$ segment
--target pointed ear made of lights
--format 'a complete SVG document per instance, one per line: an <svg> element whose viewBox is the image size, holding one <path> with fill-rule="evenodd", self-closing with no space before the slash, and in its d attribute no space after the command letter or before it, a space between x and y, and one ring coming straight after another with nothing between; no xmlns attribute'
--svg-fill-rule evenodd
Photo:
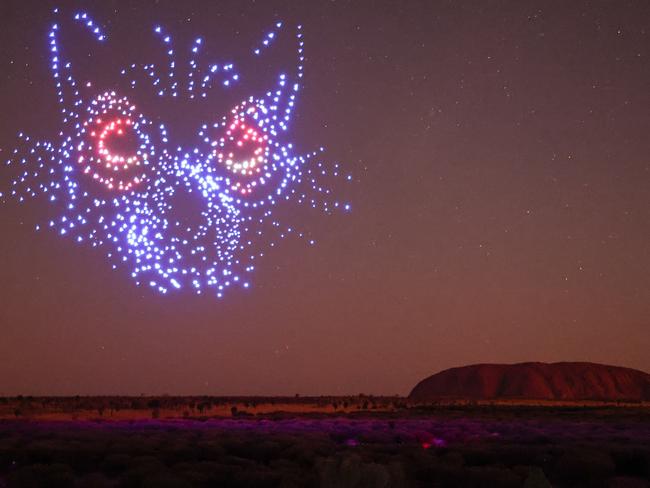
<svg viewBox="0 0 650 488"><path fill-rule="evenodd" d="M189 69L179 73L171 36L159 26L152 26L152 34L160 40L166 56L164 64L132 64L119 70L119 75L126 80L127 89L99 90L79 76L60 37L63 26L78 23L91 35L91 43L110 42L101 26L86 13L61 14L57 9L48 37L51 67L61 114L60 132L53 141L35 141L20 133L21 145L6 164L20 166L20 172L4 195L22 202L31 197L44 197L55 207L56 217L36 228L46 227L79 243L104 248L113 266L125 266L138 284L145 284L164 294L181 288L221 296L233 284L248 288L252 271L266 248L291 235L315 243L295 226L280 222L275 213L278 205L304 204L327 213L350 210L350 206L332 199L332 191L319 183L324 176L352 180L350 175L341 175L338 164L327 165L316 160L318 152L297 155L287 135L303 77L303 37L301 25L294 30L296 49L295 74L279 73L275 86L262 96L244 99L217 122L203 123L198 130L199 148L175 140L164 124L156 123L139 111L137 96L144 85L159 97L185 101L208 98L208 92L216 88L226 90L241 80L233 63L199 65L195 58L205 41L198 37L190 47ZM279 21L252 50L251 56L262 56L279 35L288 35ZM199 203L194 215L175 203L175 194L188 194ZM131 142L130 149L123 149L127 140Z"/></svg>

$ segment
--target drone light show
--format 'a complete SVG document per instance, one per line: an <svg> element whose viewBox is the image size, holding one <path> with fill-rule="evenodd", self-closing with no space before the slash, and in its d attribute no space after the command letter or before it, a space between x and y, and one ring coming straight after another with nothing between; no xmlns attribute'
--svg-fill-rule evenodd
<svg viewBox="0 0 650 488"><path fill-rule="evenodd" d="M224 115L201 124L193 141L178 140L165 123L143 112L137 99L145 93L162 101L172 99L186 104L196 100L206 103L240 83L243 77L233 62L206 63L197 59L206 42L199 36L183 51L175 49L172 37L162 26L152 25L150 31L164 55L165 63L132 63L119 69L118 75L123 82L113 89L100 89L70 57L68 46L61 38L66 29L83 29L83 42L94 47L110 42L110 35L88 13L67 13L57 11L47 38L51 67L61 118L57 137L42 142L20 133L21 144L6 164L19 166L20 172L5 194L21 202L33 197L45 198L53 207L56 215L41 225L75 242L105 249L113 267L126 267L135 281L163 293L181 289L221 296L233 284L248 288L257 261L280 239L291 236L315 243L299 226L275 215L279 205L305 205L326 213L350 210L349 204L338 202L324 179L351 181L351 176L342 174L338 164L326 164L318 159L323 149L304 154L297 152L288 132L303 78L304 45L301 25L289 30L277 21L259 44L250 48L250 57L261 60L281 36L292 37L294 66L291 72L277 72L274 86L260 95L244 98ZM178 205L176 195L189 195L196 203L193 210Z"/></svg>

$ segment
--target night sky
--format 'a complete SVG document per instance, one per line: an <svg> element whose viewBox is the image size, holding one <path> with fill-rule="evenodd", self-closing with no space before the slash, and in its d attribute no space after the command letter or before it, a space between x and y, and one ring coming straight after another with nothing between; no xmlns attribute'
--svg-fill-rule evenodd
<svg viewBox="0 0 650 488"><path fill-rule="evenodd" d="M355 180L333 189L352 205L351 213L330 215L298 208L281 209L318 241L314 247L290 238L268 252L253 276L251 289L230 289L224 298L180 292L164 296L133 283L127 269L112 270L103 251L78 245L51 232L33 230L51 211L45 201L20 204L6 198L0 210L0 394L196 394L235 395L406 394L418 380L441 369L475 362L594 361L650 370L650 4L646 1L330 1L326 2L170 1L154 2L84 2L84 7L114 37L113 54L97 63L108 71L136 47L129 36L160 23L179 39L179 51L200 35L219 58L234 57L255 45L275 20L305 25L305 74L291 130L294 141L304 152L325 146L324 160L337 161ZM0 156L4 162L17 144L18 131L52 141L60 129L54 84L50 76L47 37L53 6L74 12L74 4L4 0L0 8ZM221 100L182 112L189 119L214 111L219 117L234 99L225 89ZM264 84L268 74L259 66L248 70L248 82ZM176 117L177 137L193 133L196 124ZM7 187L12 171L0 167L0 185Z"/></svg>

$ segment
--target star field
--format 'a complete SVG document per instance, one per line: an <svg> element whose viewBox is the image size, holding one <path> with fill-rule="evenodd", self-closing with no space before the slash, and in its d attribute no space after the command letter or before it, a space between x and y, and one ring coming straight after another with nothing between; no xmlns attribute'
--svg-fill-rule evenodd
<svg viewBox="0 0 650 488"><path fill-rule="evenodd" d="M157 149L160 123L165 126L169 159L158 169L170 189L157 200L185 212L163 215L163 207L150 213L200 233L202 219L227 219L226 234L247 211L256 214L253 228L264 234L242 253L228 247L229 238L218 239L222 255L256 256L254 273L231 266L250 289L233 286L217 301L212 286L199 296L181 291L146 270L133 280L134 262L107 267L108 243L97 248L34 226L62 217L61 208L41 199L7 200L0 207L1 358L0 393L158 393L267 394L406 393L419 379L444 368L478 362L593 361L649 370L650 328L650 140L646 134L650 121L650 8L645 1L552 3L534 1L320 2L161 2L146 4L113 1L59 4L61 11L86 11L100 22L108 38L90 51L84 44L74 48L79 68L93 77L95 96L115 91L115 104L125 96L151 125L150 139ZM18 130L30 136L29 149L42 140L39 156L46 158L60 147L61 115L46 48L52 6L11 0L1 5L0 54L0 161L11 159ZM257 157L270 157L278 138L243 120L256 99L278 86L280 74L295 75L298 24L304 35L304 73L282 145L295 144L289 157L317 152L301 167L328 173L315 184L333 192L323 196L306 178L297 193L307 198L276 202L269 217L241 204L225 205L216 197L194 199L185 192L185 178L170 178L190 147L212 156L210 167L219 168L221 191L242 202L256 202ZM3 167L2 187L20 176L20 166ZM147 288L152 279L171 290L163 296ZM331 206L311 205L312 195L321 195ZM168 231L166 245L186 234ZM211 200L220 204L208 212L203 203ZM327 166L340 162L339 178ZM171 48L176 62L170 79ZM239 159L239 146L252 150ZM182 289L194 290L189 277ZM201 185L187 173L189 185Z"/></svg>

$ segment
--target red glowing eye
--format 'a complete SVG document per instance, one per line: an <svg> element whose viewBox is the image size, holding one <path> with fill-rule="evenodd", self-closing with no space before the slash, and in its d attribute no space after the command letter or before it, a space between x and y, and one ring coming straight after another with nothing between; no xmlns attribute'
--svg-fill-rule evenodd
<svg viewBox="0 0 650 488"><path fill-rule="evenodd" d="M251 176L260 172L264 165L268 154L268 136L243 122L237 121L229 125L226 131L225 136L221 138L215 152L218 162L234 173L243 176Z"/></svg>
<svg viewBox="0 0 650 488"><path fill-rule="evenodd" d="M142 166L146 163L146 153L143 157L139 155L140 135L136 128L136 124L132 118L124 116L107 117L103 114L84 123L86 138L78 147L79 152L78 163L84 165L84 173L92 176L93 179L102 183L110 190L117 189L121 191L127 191L142 182L145 177Z"/></svg>
<svg viewBox="0 0 650 488"><path fill-rule="evenodd" d="M245 111L239 112L238 109L233 110L233 115L228 124L224 127L225 131L221 137L212 144L214 148L214 155L218 164L224 167L238 177L247 179L243 181L234 181L231 188L245 195L251 192L257 184L256 180L251 181L249 178L262 175L268 162L270 141L268 136L252 119L256 109L252 107Z"/></svg>
<svg viewBox="0 0 650 488"><path fill-rule="evenodd" d="M129 118L116 118L109 122L102 125L100 130L91 133L96 139L96 149L98 154L103 161L107 170L118 169L122 169L139 164L139 158L137 155L137 137L133 130L133 121ZM129 147L135 144L136 148ZM101 119L97 123L102 124Z"/></svg>

